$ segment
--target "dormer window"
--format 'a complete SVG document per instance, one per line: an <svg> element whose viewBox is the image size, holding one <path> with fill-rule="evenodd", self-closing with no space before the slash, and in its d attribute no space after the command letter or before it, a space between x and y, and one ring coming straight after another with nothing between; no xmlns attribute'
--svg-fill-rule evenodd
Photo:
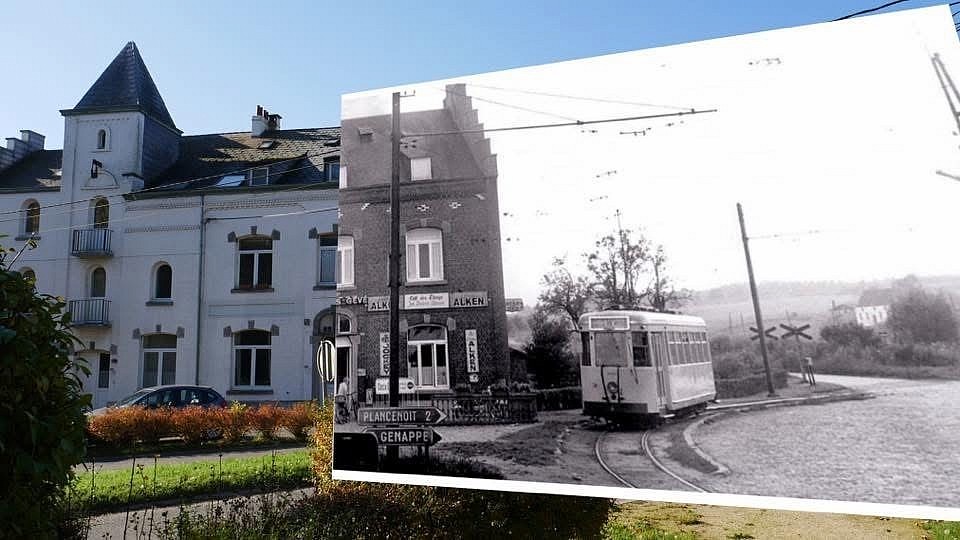
<svg viewBox="0 0 960 540"><path fill-rule="evenodd" d="M277 142L276 140L267 140L260 143L257 148L261 150L266 150L274 148L276 146Z"/></svg>
<svg viewBox="0 0 960 540"><path fill-rule="evenodd" d="M108 132L106 129L100 129L97 134L97 144L96 148L99 150L107 150L109 141Z"/></svg>
<svg viewBox="0 0 960 540"><path fill-rule="evenodd" d="M267 185L269 182L269 167L259 167L250 171L250 186Z"/></svg>
<svg viewBox="0 0 960 540"><path fill-rule="evenodd" d="M324 159L324 179L329 182L338 181L340 178L340 166L339 157L334 159Z"/></svg>
<svg viewBox="0 0 960 540"><path fill-rule="evenodd" d="M215 185L215 187L235 187L240 186L242 182L246 181L246 175L242 174L232 174L222 177Z"/></svg>

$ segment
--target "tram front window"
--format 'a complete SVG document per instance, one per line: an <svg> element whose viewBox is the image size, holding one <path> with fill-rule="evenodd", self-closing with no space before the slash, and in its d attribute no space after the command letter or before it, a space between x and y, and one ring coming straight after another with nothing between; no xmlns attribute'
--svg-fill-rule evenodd
<svg viewBox="0 0 960 540"><path fill-rule="evenodd" d="M628 354L630 351L627 341L627 334L622 332L599 332L594 334L594 342L596 356L595 363L600 366L615 366L626 367L628 364Z"/></svg>

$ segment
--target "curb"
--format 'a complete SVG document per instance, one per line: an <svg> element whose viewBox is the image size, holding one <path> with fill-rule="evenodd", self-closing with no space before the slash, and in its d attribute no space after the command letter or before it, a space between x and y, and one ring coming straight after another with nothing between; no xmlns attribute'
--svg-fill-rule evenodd
<svg viewBox="0 0 960 540"><path fill-rule="evenodd" d="M685 427L682 433L684 440L688 447L702 459L716 469L710 474L717 475L726 475L730 473L730 469L702 451L694 441L692 436L692 432L708 420L714 420L725 413L712 414L699 419L695 422Z"/></svg>

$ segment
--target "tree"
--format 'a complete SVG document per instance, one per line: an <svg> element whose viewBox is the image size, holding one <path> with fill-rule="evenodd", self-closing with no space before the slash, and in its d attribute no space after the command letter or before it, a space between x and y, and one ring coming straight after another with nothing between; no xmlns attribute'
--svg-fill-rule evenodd
<svg viewBox="0 0 960 540"><path fill-rule="evenodd" d="M545 288L539 297L539 307L547 313L562 315L567 317L575 330L580 331L579 320L580 316L587 311L594 298L594 287L586 277L582 276L574 277L568 269L564 258L555 258L552 264L553 270L543 276L541 283Z"/></svg>
<svg viewBox="0 0 960 540"><path fill-rule="evenodd" d="M78 342L68 330L69 314L64 313L65 304L63 299L37 294L32 280L9 268L5 253L0 247L0 394L3 398L0 402L0 519L12 537L54 537L55 518L53 514L62 501L63 489L72 477L72 467L81 461L84 453L84 408L89 406L89 396L83 395L78 372L89 376L89 369L70 354L70 349Z"/></svg>
<svg viewBox="0 0 960 540"><path fill-rule="evenodd" d="M588 268L595 278L596 294L599 301L608 306L637 307L648 295L648 291L637 291L637 283L650 259L649 241L640 233L634 241L631 230L621 228L619 224L619 210L616 215L618 222L618 230L613 234L605 236L596 242L594 252L585 255Z"/></svg>
<svg viewBox="0 0 960 540"><path fill-rule="evenodd" d="M664 311L670 308L679 308L685 303L692 299L692 293L685 289L677 290L666 271L666 263L667 259L662 245L658 245L649 262L653 271L653 279L647 290L647 296L652 307L659 311Z"/></svg>
<svg viewBox="0 0 960 540"><path fill-rule="evenodd" d="M872 328L866 328L854 322L845 323L825 326L820 331L821 338L825 341L832 344L842 346L878 346L881 341Z"/></svg>
<svg viewBox="0 0 960 540"><path fill-rule="evenodd" d="M894 300L890 307L888 322L889 326L899 338L909 343L956 342L960 336L957 319L950 304L943 294L933 295L919 288L907 288L902 295Z"/></svg>
<svg viewBox="0 0 960 540"><path fill-rule="evenodd" d="M578 369L575 358L568 348L571 333L569 327L564 319L554 316L539 306L531 316L529 324L532 332L531 343L526 346L527 361L528 371L535 377L538 388L548 388L576 384Z"/></svg>

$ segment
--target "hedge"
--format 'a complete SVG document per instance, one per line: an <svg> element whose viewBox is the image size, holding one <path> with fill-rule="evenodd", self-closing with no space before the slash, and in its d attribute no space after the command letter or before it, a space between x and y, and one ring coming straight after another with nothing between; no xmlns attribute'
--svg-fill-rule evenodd
<svg viewBox="0 0 960 540"><path fill-rule="evenodd" d="M277 438L280 428L286 429L299 441L307 441L316 416L317 406L315 402L303 402L288 408L267 404L251 407L237 403L225 408L184 407L175 409L167 408L150 409L136 406L110 409L103 415L88 417L86 429L89 439L95 442L103 442L121 449L129 449L138 443L155 444L163 437L179 437L189 444L197 444L209 439L222 437L227 444L238 442L244 435L253 431L261 438L271 440Z"/></svg>
<svg viewBox="0 0 960 540"><path fill-rule="evenodd" d="M715 383L717 391L717 399L744 397L763 392L768 390L765 373L761 373L750 376L732 379L715 379ZM787 386L787 371L783 370L774 370L772 374L773 382L775 388L782 388Z"/></svg>
<svg viewBox="0 0 960 540"><path fill-rule="evenodd" d="M582 407L582 395L580 386L575 387L553 388L540 390L536 391L537 397L537 410L542 411L557 410L578 409Z"/></svg>

